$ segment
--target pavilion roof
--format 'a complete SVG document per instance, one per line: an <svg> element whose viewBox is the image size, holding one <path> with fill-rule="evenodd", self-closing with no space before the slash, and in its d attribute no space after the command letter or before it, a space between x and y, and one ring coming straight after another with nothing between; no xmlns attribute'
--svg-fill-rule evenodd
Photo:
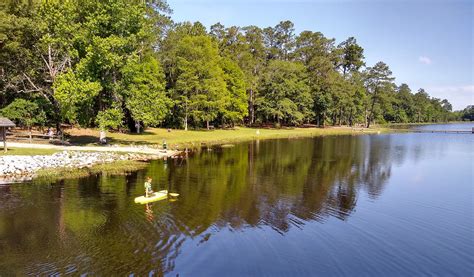
<svg viewBox="0 0 474 277"><path fill-rule="evenodd" d="M0 117L0 127L15 127L15 124L10 120L8 118Z"/></svg>

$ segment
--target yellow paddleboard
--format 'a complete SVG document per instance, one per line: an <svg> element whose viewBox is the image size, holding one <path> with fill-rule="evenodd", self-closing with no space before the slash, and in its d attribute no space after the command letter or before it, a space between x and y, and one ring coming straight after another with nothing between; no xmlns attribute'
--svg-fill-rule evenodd
<svg viewBox="0 0 474 277"><path fill-rule="evenodd" d="M166 190L162 190L152 194L151 196L147 197L143 196L137 197L135 199L135 203L145 204L148 203L165 199L168 197L168 191Z"/></svg>

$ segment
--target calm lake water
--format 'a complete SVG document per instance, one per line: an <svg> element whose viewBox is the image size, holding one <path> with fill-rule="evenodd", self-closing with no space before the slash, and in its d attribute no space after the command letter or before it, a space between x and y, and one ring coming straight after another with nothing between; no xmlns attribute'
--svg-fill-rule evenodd
<svg viewBox="0 0 474 277"><path fill-rule="evenodd" d="M124 176L98 176L49 184L29 183L0 186L0 276L18 275L79 274L108 276L117 274L187 276L417 276L421 275L472 276L474 269L473 182L474 134L456 134L406 133L396 134L272 140L239 144L231 148L215 148L194 153L185 159L152 162L147 169ZM134 198L142 194L145 176L153 176L155 189L169 188L181 194L177 201L165 200L148 205L134 204Z"/></svg>

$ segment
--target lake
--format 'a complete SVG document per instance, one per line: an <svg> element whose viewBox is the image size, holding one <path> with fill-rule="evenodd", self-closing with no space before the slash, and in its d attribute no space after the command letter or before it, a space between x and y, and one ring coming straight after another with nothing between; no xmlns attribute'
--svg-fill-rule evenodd
<svg viewBox="0 0 474 277"><path fill-rule="evenodd" d="M224 276L408 276L432 275L449 276L472 276L474 269L474 223L473 182L474 134L403 133L390 134L269 140L237 144L233 147L204 149L190 154L188 158L152 162L146 169L123 176L94 176L45 184L35 182L0 186L0 276L74 274L109 276L113 275ZM169 189L180 194L176 201L165 200L146 205L134 204L134 198L143 194L143 184L147 176L152 176L154 189ZM463 124L458 126L470 130L474 124Z"/></svg>

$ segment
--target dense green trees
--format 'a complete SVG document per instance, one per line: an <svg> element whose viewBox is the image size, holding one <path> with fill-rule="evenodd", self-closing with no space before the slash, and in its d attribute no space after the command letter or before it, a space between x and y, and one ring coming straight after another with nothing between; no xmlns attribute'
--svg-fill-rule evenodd
<svg viewBox="0 0 474 277"><path fill-rule="evenodd" d="M164 0L71 1L7 0L0 3L0 109L22 99L33 104L46 119L32 124L56 125L58 129L62 123L109 128L126 128L134 132L148 126L189 127L232 126L236 124L268 124L299 125L305 123L341 125L361 124L369 127L372 123L399 122L431 122L451 120L461 117L460 113L451 113L452 107L448 101L432 98L421 88L415 95L406 84L396 86L389 66L382 62L365 68L364 50L353 36L337 45L334 39L327 38L320 32L304 31L296 35L293 22L283 21L273 27L260 28L256 26L239 27L214 24L209 31L200 23L174 23L168 18L169 8Z"/></svg>
<svg viewBox="0 0 474 277"><path fill-rule="evenodd" d="M236 123L242 123L244 118L248 114L245 77L243 72L237 64L228 58L222 58L220 61L220 66L222 69L227 91L224 91L224 104L225 102L224 108L220 110L223 125L229 122L232 126Z"/></svg>
<svg viewBox="0 0 474 277"><path fill-rule="evenodd" d="M157 125L163 120L168 111L163 72L159 62L156 58L154 48L166 21L160 11L167 9L166 5L158 1L116 1L112 2L85 0L81 1L22 1L10 0L1 6L1 13L9 16L1 19L0 33L2 38L1 54L2 60L0 65L4 76L0 85L2 102L7 103L16 98L35 99L40 95L47 100L48 105L43 105L50 121L59 127L61 122L91 126L97 123L98 114L112 109L122 114L116 117L117 123L112 126L120 126L125 123L132 128L142 125ZM18 4L28 7L27 12L14 8ZM23 26L16 26L18 20L22 22ZM18 35L17 29L21 29L22 34Z"/></svg>
<svg viewBox="0 0 474 277"><path fill-rule="evenodd" d="M140 125L149 126L155 126L161 123L165 117L170 106L171 102L165 93L165 80L163 71L157 59L150 55L146 55L142 59L137 56L131 57L122 70L123 83L121 95L125 98L125 106L133 119L138 133L140 130Z"/></svg>
<svg viewBox="0 0 474 277"><path fill-rule="evenodd" d="M178 99L179 106L183 111L185 120L184 125L187 130L189 114L196 123L205 122L208 129L210 122L216 119L221 109L225 108L227 99L226 94L228 93L224 77L224 73L219 64L219 58L217 45L213 42L209 36L200 35L198 36L185 36L177 43L177 76L174 94Z"/></svg>
<svg viewBox="0 0 474 277"><path fill-rule="evenodd" d="M367 68L365 73L365 77L366 87L369 98L368 105L367 128L369 127L371 123L376 117L380 118L383 114L383 107L386 106L386 102L390 101L389 96L394 87L392 73L389 68L386 64L382 62L378 62L372 67Z"/></svg>
<svg viewBox="0 0 474 277"><path fill-rule="evenodd" d="M45 122L46 118L45 114L39 107L36 103L25 100L20 98L15 100L4 108L0 110L0 115L4 116L16 122L21 126L30 129L34 125L39 125L43 126Z"/></svg>
<svg viewBox="0 0 474 277"><path fill-rule="evenodd" d="M303 123L306 118L307 122L312 117L311 106L312 102L308 83L305 68L302 64L294 62L277 60L270 61L263 74L261 79L260 93L255 103L257 113L260 114L264 122L272 121L278 124L284 123L290 125Z"/></svg>
<svg viewBox="0 0 474 277"><path fill-rule="evenodd" d="M457 112L459 113L458 117L462 120L469 121L474 121L474 105L468 105L464 110Z"/></svg>

